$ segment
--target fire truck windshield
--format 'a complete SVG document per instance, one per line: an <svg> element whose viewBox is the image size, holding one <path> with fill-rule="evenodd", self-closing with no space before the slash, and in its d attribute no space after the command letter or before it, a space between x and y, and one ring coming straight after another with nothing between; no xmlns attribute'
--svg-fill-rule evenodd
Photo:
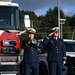
<svg viewBox="0 0 75 75"><path fill-rule="evenodd" d="M9 30L11 30L14 29L12 30L19 29L19 12L18 7L13 7L9 6L11 7L5 6L0 6L0 29L5 30L3 29Z"/></svg>
<svg viewBox="0 0 75 75"><path fill-rule="evenodd" d="M66 52L75 52L75 42L67 42L69 41L65 42L66 50Z"/></svg>

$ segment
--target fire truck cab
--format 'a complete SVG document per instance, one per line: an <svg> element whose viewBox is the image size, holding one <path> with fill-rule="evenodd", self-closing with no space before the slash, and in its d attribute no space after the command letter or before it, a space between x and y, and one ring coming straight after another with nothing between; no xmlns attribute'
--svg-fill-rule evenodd
<svg viewBox="0 0 75 75"><path fill-rule="evenodd" d="M0 0L0 75L19 75L19 63L18 65L19 59L19 55L20 41L20 37L16 35L19 34L19 8L18 10L19 6L17 3L12 3L11 0Z"/></svg>

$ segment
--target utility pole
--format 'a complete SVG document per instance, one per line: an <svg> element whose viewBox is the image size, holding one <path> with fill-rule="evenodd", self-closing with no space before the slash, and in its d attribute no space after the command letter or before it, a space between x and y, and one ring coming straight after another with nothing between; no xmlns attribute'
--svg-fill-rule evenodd
<svg viewBox="0 0 75 75"><path fill-rule="evenodd" d="M57 0L58 10L58 21L59 33L59 39L60 37L60 0Z"/></svg>
<svg viewBox="0 0 75 75"><path fill-rule="evenodd" d="M31 20L31 26L33 29L33 21L35 20Z"/></svg>

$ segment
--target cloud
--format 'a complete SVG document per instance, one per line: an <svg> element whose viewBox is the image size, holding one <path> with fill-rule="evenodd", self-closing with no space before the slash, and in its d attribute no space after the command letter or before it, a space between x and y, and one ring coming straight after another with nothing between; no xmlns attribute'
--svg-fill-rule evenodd
<svg viewBox="0 0 75 75"><path fill-rule="evenodd" d="M42 10L40 9L36 10L35 12L37 15L38 16L42 14Z"/></svg>
<svg viewBox="0 0 75 75"><path fill-rule="evenodd" d="M20 7L20 9L29 10L30 10L34 11L45 7L50 6L56 2L53 3L53 0L13 0L13 2L15 2L19 3Z"/></svg>
<svg viewBox="0 0 75 75"><path fill-rule="evenodd" d="M21 10L28 10L28 11L33 11L36 12L39 15L39 14L43 14L43 12L42 12L44 10L44 11L48 10L50 8L57 6L57 0L13 0L13 2L17 2L20 5L20 8ZM70 15L70 14L73 14L72 11L69 11L70 9L68 10L68 9L63 9L66 8L67 5L67 8L69 8L70 6L72 7L73 6L75 8L75 0L60 0L60 7L62 7L65 14L66 16L68 14ZM47 7L47 9L45 9ZM65 7L63 8L63 7ZM69 12L68 11L69 11Z"/></svg>
<svg viewBox="0 0 75 75"><path fill-rule="evenodd" d="M65 15L68 15L69 14L69 10L66 8L64 8L63 11Z"/></svg>
<svg viewBox="0 0 75 75"><path fill-rule="evenodd" d="M62 9L64 13L66 16L70 16L74 15L74 12L69 11L69 9L68 8L64 8Z"/></svg>
<svg viewBox="0 0 75 75"><path fill-rule="evenodd" d="M63 1L59 0L61 1L61 5L73 6L75 6L75 0L61 0Z"/></svg>
<svg viewBox="0 0 75 75"><path fill-rule="evenodd" d="M40 15L44 15L49 8L53 6L56 6L56 2L52 0L13 0L13 2L15 2L19 4L20 5L20 9L23 10L33 11L39 16Z"/></svg>
<svg viewBox="0 0 75 75"><path fill-rule="evenodd" d="M58 5L57 4L57 0L13 0L13 2L15 2L19 3L20 7L20 9L31 10L35 10L43 8L49 6L49 7L54 6ZM60 5L62 6L66 5L73 6L75 5L75 0L60 0Z"/></svg>
<svg viewBox="0 0 75 75"><path fill-rule="evenodd" d="M37 9L35 12L37 16L41 15L45 15L47 11L47 10L50 8L47 7L43 8L43 10L41 9Z"/></svg>

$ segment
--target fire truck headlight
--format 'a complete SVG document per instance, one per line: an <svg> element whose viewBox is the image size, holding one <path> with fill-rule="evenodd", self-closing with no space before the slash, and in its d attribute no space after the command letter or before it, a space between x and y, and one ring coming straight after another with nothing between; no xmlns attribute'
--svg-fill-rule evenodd
<svg viewBox="0 0 75 75"><path fill-rule="evenodd" d="M9 41L3 41L3 46L9 46Z"/></svg>
<svg viewBox="0 0 75 75"><path fill-rule="evenodd" d="M15 46L16 45L16 41L12 40L3 40L2 43L3 46Z"/></svg>

